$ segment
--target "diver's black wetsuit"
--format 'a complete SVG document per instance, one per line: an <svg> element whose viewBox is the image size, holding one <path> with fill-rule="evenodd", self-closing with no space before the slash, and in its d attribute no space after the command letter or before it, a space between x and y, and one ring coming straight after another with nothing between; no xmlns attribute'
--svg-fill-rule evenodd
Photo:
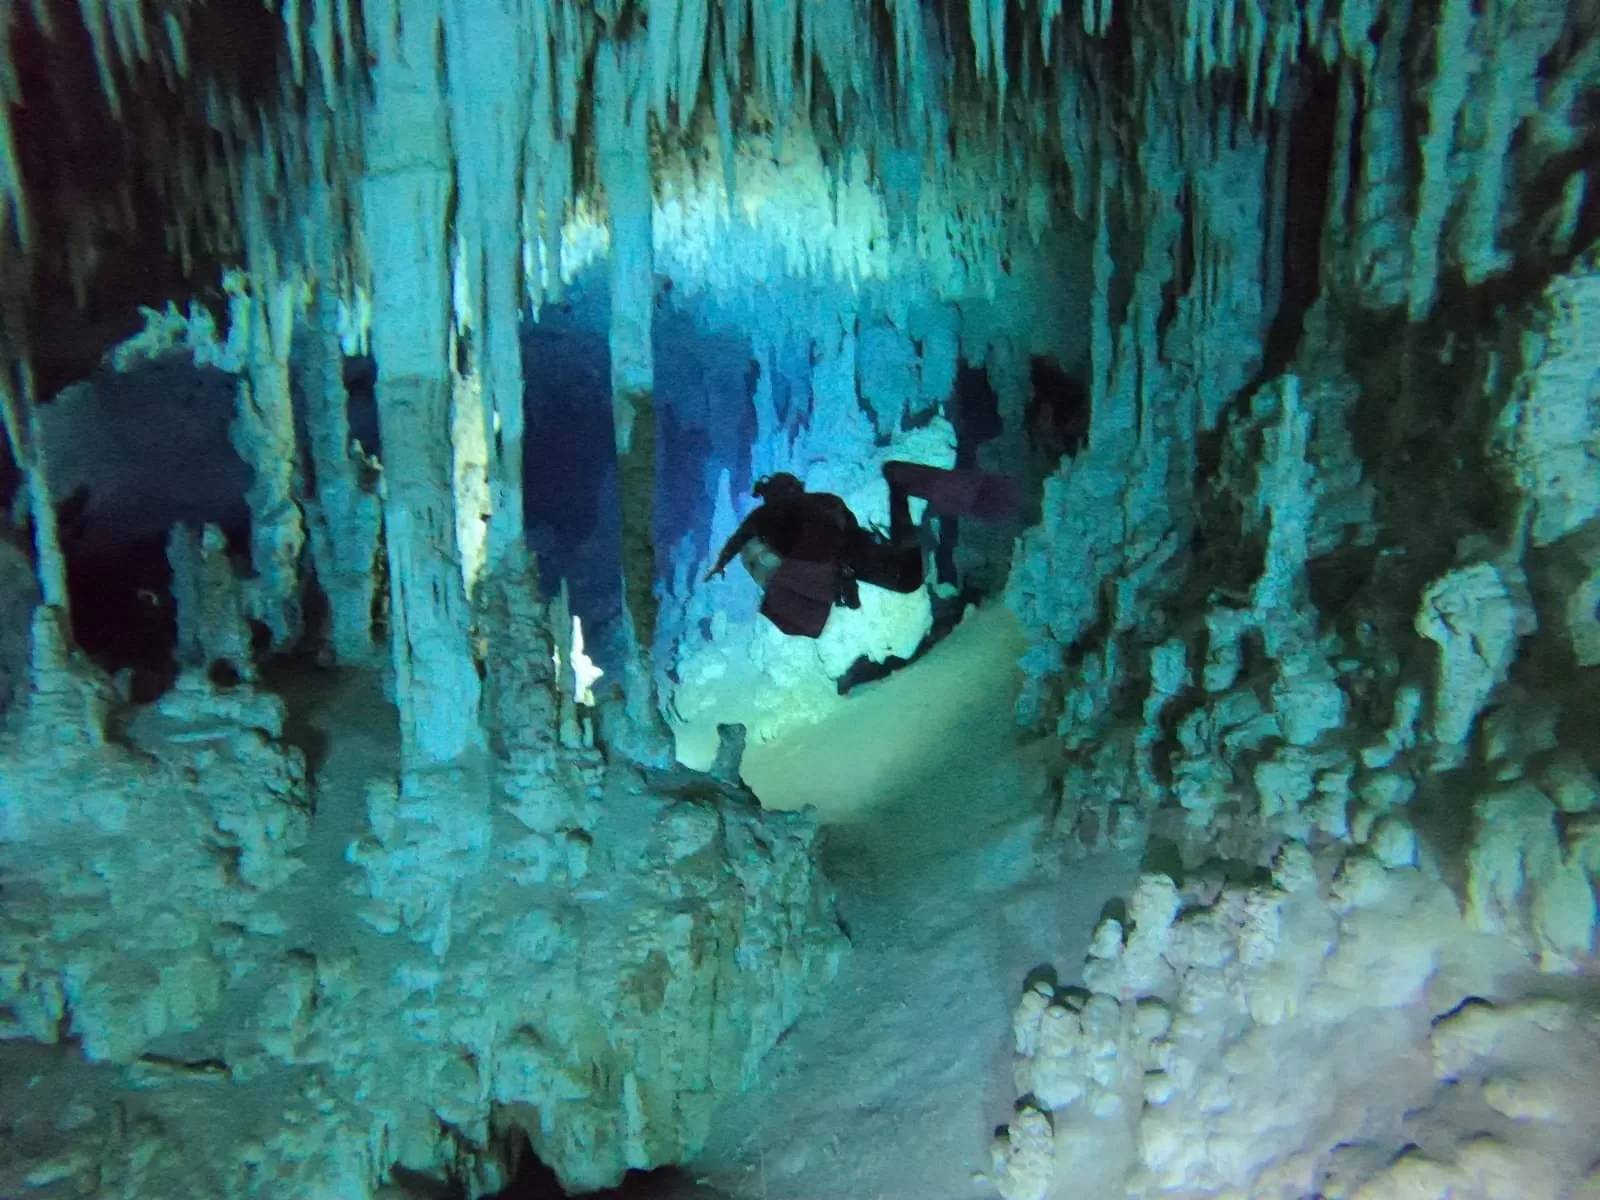
<svg viewBox="0 0 1600 1200"><path fill-rule="evenodd" d="M710 573L717 574L753 539L758 538L784 560L832 564L840 568L840 602L856 607L855 583L862 582L901 593L915 592L924 583L924 559L916 528L911 519L906 489L890 484L890 526L887 538L863 528L843 500L835 494L797 490L770 495L746 517L722 550Z"/></svg>
<svg viewBox="0 0 1600 1200"><path fill-rule="evenodd" d="M913 593L924 584L925 566L917 528L910 517L909 496L925 498L932 511L947 515L971 515L986 521L1003 520L1019 506L1014 482L976 469L949 469L892 460L882 468L889 493L890 522L887 534L862 528L840 496L808 492L796 476L782 472L759 480L751 491L764 502L746 517L724 547L705 579L720 574L729 562L754 542L759 552L745 562L763 592L762 613L787 635L819 637L835 604L859 607L858 582L896 592Z"/></svg>

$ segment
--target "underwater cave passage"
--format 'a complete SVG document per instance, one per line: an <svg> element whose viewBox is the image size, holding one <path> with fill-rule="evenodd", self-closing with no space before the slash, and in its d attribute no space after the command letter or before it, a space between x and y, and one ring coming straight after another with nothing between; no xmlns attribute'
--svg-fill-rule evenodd
<svg viewBox="0 0 1600 1200"><path fill-rule="evenodd" d="M528 539L537 556L544 588L552 594L566 581L574 612L584 624L590 656L606 671L619 670L622 663L621 516L612 407L608 288L603 279L591 275L574 282L562 304L548 304L522 331L525 388L524 509ZM735 504L751 484L750 448L755 438L752 356L748 340L737 329L711 327L665 293L659 295L653 317L654 400L657 426L657 464L653 519L658 583L670 587L678 560L701 561L713 551L711 531L720 476L727 471Z"/></svg>
<svg viewBox="0 0 1600 1200"><path fill-rule="evenodd" d="M247 563L251 523L245 497L251 474L230 443L229 430L235 410L236 380L220 371L195 367L186 354L172 354L122 373L103 371L39 407L41 434L48 460L76 642L88 657L110 673L131 671L131 699L149 701L169 686L176 673L173 655L177 633L166 544L174 525L220 526L234 561Z"/></svg>
<svg viewBox="0 0 1600 1200"><path fill-rule="evenodd" d="M1090 393L1083 381L1065 371L1057 361L1047 356L1032 356L1029 365L1031 394L1026 416L1026 424L1030 448L1045 476L1053 472L1063 457L1073 458L1087 445L1091 413Z"/></svg>

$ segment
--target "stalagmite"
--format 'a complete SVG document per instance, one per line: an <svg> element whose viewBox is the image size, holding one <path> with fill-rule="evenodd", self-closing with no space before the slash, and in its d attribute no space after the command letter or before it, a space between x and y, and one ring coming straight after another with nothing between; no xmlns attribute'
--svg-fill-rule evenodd
<svg viewBox="0 0 1600 1200"><path fill-rule="evenodd" d="M377 396L384 457L384 519L389 572L390 623L403 749L409 770L459 759L479 738L477 716L480 684L470 645L471 622L461 575L451 468L451 376L449 354L450 281L447 224L452 172L436 50L440 0L368 0L364 7L368 40L377 57L372 106L367 118L362 212L373 286L372 346L378 369Z"/></svg>
<svg viewBox="0 0 1600 1200"><path fill-rule="evenodd" d="M1600 784L1571 740L1595 706L1583 669L1600 660L1600 455L1596 454L1594 196L1584 118L1600 55L1590 0L1185 0L1112 9L1112 0L362 0L270 0L226 6L263 45L216 47L217 3L59 0L11 0L0 24L0 275L0 359L36 336L83 342L61 307L114 308L132 270L174 259L199 287L226 263L235 341L219 350L178 304L108 362L166 382L157 347L242 377L228 514L156 512L139 545L170 537L175 615L147 588L139 616L177 634L180 682L148 704L129 686L115 712L73 640L48 488L102 487L67 543L133 492L33 433L65 412L5 374L7 431L32 505L44 595L9 586L3 617L33 637L29 704L7 708L44 747L0 739L0 1069L69 1037L100 1065L39 1070L37 1140L0 1108L0 1151L0 1190L178 1196L217 1179L317 1198L499 1192L521 1137L571 1192L614 1186L628 1169L692 1161L718 1191L798 1196L954 1195L980 1163L959 1137L882 1152L903 1111L851 1101L888 1075L909 1096L970 1094L1007 1032L962 960L1030 966L1074 918L1040 889L1068 857L1116 850L1071 885L1133 891L1096 932L1080 989L1034 978L1014 1021L1018 1112L981 1187L1007 1195L1375 1195L1384 1185L1600 1197L1580 1012L1462 1000L1480 945L1499 945L1508 966L1579 971L1595 950ZM722 1117L735 1148L703 1158L707 1131L788 1028L796 1069L811 1071L817 1027L795 1021L841 950L813 822L749 803L770 740L826 713L858 714L947 668L955 682L906 706L919 734L971 759L975 793L932 773L921 742L886 736L833 759L890 808L841 832L846 856L896 854L969 930L930 956L867 927L864 985L950 1000L950 1042L907 1055L927 1016L819 1033L850 1061L829 1104L804 1073ZM1023 514L988 533L912 506L941 553L912 593L863 586L814 641L779 634L746 572L701 584L702 568L753 505L752 480L785 469L881 525L887 458L998 470L1018 482ZM327 596L324 655L362 670L293 673L294 714L251 684L251 615L291 643L302 585ZM972 845L872 840L898 826L898 797L979 801ZM381 440L358 446L340 352L365 355L370 334ZM1455 815L1473 943L1435 934L1461 917L1428 831ZM1514 1070L1495 1056L1544 1019L1573 1071ZM81 109L29 53L47 16L91 95ZM523 530L523 406L550 432L532 532ZM387 684L398 707L399 757L345 703ZM950 641L864 697L840 689L945 637ZM329 737L309 792L292 742L321 720ZM254 578L225 554L248 484ZM1014 760L1006 723L1020 660L1020 717L1043 740ZM981 646L1005 612L960 613L975 592L1012 608L1017 636ZM1471 549L1514 505L1521 530L1505 555ZM222 1088L239 1116L210 1131L196 1096ZM611 670L595 699L580 614ZM609 400L618 470L591 450ZM0 672L24 680L17 640L0 630ZM1463 1099L1503 1119L1451 1131ZM0 588L30 564L7 534ZM534 550L574 585L543 594ZM923 1132L972 1119L936 1101ZM677 770L658 723L669 712L681 735Z"/></svg>
<svg viewBox="0 0 1600 1200"><path fill-rule="evenodd" d="M255 573L250 604L253 615L268 627L274 648L288 648L301 634L300 558L305 532L296 497L296 441L290 387L290 349L298 287L269 278L257 284L235 276L230 304L234 329L243 331L244 373L239 382L237 412L230 434L234 447L254 473L247 498L251 511L251 560Z"/></svg>
<svg viewBox="0 0 1600 1200"><path fill-rule="evenodd" d="M5 380L0 379L0 410L11 458L21 471L33 533L36 573L44 606L66 613L69 605L65 562L61 551L55 511L49 488L49 474L33 402L25 391L19 396Z"/></svg>
<svg viewBox="0 0 1600 1200"><path fill-rule="evenodd" d="M175 654L180 671L202 680L225 669L244 682L254 680L256 673L249 629L241 600L241 589L230 562L224 533L213 523L198 531L186 525L175 525L168 541L167 556L172 572L172 594L177 628Z"/></svg>
<svg viewBox="0 0 1600 1200"><path fill-rule="evenodd" d="M41 602L32 612L29 633L29 675L24 733L31 746L46 754L60 747L103 744L112 695L103 678L85 669L72 644L65 561L61 549L49 485L49 473L28 384L30 372L24 365L20 372L24 385L19 396L6 379L0 379L0 422L4 427L11 458L21 470L33 527L36 572ZM0 776L0 791L6 786Z"/></svg>
<svg viewBox="0 0 1600 1200"><path fill-rule="evenodd" d="M307 452L313 488L304 503L311 554L317 579L329 605L329 647L334 661L344 664L371 663L375 650L372 622L381 519L376 473L369 458L351 438L338 323L338 300L328 279L317 287L312 307L312 319L304 337L298 369L306 413Z"/></svg>

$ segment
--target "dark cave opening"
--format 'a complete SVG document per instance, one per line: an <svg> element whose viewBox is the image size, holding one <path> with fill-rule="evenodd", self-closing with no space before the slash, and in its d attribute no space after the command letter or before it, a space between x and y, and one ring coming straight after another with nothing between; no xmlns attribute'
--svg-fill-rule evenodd
<svg viewBox="0 0 1600 1200"><path fill-rule="evenodd" d="M40 407L78 643L88 656L110 672L133 669L135 699L150 700L171 682L175 633L165 544L173 524L220 525L240 573L248 576L250 470L231 445L237 381L223 372L195 367L186 353L175 352L122 373L103 368ZM542 320L521 332L525 375L524 512L544 585L552 595L566 581L574 610L584 622L589 654L608 669L620 663L620 523L610 402L608 314L603 288L545 307ZM701 330L688 315L661 304L656 319L657 400L660 434L656 529L660 570L671 574L670 551L690 538L697 553L706 553L720 478L725 471L735 498L749 490L749 450L755 438L751 349L738 336ZM342 364L351 437L365 452L381 458L374 359L350 356ZM8 507L18 492L19 474L7 457L0 480ZM298 439L306 445L305 407L296 372L293 391ZM307 581L308 629L316 629L325 602Z"/></svg>
<svg viewBox="0 0 1600 1200"><path fill-rule="evenodd" d="M510 1183L490 1200L566 1200L570 1197L581 1196L601 1200L715 1200L712 1192L695 1184L692 1176L678 1167L662 1167L647 1171L631 1170L617 1187L594 1192L572 1193L563 1189L555 1172L538 1160L530 1148L520 1158L517 1172Z"/></svg>
<svg viewBox="0 0 1600 1200"><path fill-rule="evenodd" d="M1327 219L1336 139L1339 83L1337 75L1325 70L1307 70L1300 75L1300 99L1288 116L1276 118L1275 136L1287 139L1287 184L1283 198L1281 262L1282 282L1278 308L1267 334L1263 356L1263 376L1270 377L1285 369L1297 351L1303 331L1305 317L1320 295L1324 230Z"/></svg>
<svg viewBox="0 0 1600 1200"><path fill-rule="evenodd" d="M545 306L538 321L524 327L522 341L525 382L524 509L529 541L538 557L543 586L552 595L565 579L575 613L584 623L588 654L607 671L622 663L621 520L611 402L608 290L601 282L572 289L564 303ZM750 456L757 435L752 397L759 368L744 337L705 326L663 294L653 314L654 396L658 428L654 527L659 585L671 586L675 557L709 555L713 517L724 472L735 505L753 483ZM785 372L773 371L773 396L781 419L800 419Z"/></svg>
<svg viewBox="0 0 1600 1200"><path fill-rule="evenodd" d="M1052 357L1035 355L1029 361L1031 395L1026 414L1026 426L1031 447L1044 461L1046 475L1053 472L1063 457L1074 458L1087 445L1091 414L1091 400L1087 386L1081 379L1067 372Z"/></svg>
<svg viewBox="0 0 1600 1200"><path fill-rule="evenodd" d="M596 1200L718 1200L719 1194L695 1182L693 1176L678 1166L667 1166L646 1170L630 1170L615 1188L575 1193L565 1190L557 1173L539 1158L526 1134L516 1129L508 1131L502 1144L507 1153L505 1161L512 1165L512 1177L501 1190L485 1196L483 1200L567 1200L578 1195ZM463 1200L469 1188L459 1179L444 1179L400 1166L390 1168L390 1186L410 1200Z"/></svg>
<svg viewBox="0 0 1600 1200"><path fill-rule="evenodd" d="M187 355L175 352L122 373L105 369L39 407L39 420L65 563L73 633L80 650L109 673L131 670L131 697L141 702L156 698L177 675L173 655L177 635L166 542L174 525L220 526L235 564L248 563L251 517L244 498L252 474L229 441L237 382L222 371L195 367Z"/></svg>
<svg viewBox="0 0 1600 1200"><path fill-rule="evenodd" d="M135 699L150 700L171 683L175 628L165 544L173 524L221 526L240 575L249 576L250 515L244 499L252 474L230 443L238 381L220 371L196 368L186 353L174 352L121 374L105 369L41 407L62 521L76 634L84 651L112 673L132 668ZM621 665L620 517L610 399L609 296L603 281L580 281L520 333L525 382L524 495L527 536L539 562L542 587L553 595L565 581L591 657L608 672ZM762 361L736 329L662 294L653 320L659 447L655 524L659 578L670 587L674 564L710 554L713 517L724 487L737 510L750 485L757 440L797 433L811 415L797 400L810 388L806 346L777 347ZM984 463L1021 478L1026 520L1036 520L1043 482L1061 457L1077 454L1088 439L1088 389L1050 357L1030 362L1032 390L1019 430L1009 430L986 370L961 359L944 410L955 432L957 466L978 466L982 449L1005 442L1005 457L1027 460ZM951 518L923 527L937 580L932 631L909 660L857 664L838 681L842 691L901 667L949 634L967 608L992 592L996 570L957 562L963 531ZM357 355L342 360L350 435L363 451L381 457L374 359ZM326 599L306 580L307 651L325 625ZM779 429L757 430L756 385L767 387ZM297 437L308 442L301 374L292 372Z"/></svg>

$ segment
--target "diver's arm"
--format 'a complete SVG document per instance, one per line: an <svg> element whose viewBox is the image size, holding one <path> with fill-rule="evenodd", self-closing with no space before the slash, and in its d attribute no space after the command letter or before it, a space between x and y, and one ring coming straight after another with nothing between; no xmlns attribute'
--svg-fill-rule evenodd
<svg viewBox="0 0 1600 1200"><path fill-rule="evenodd" d="M703 581L708 582L714 577L721 575L730 561L743 549L746 544L760 533L762 523L761 516L764 508L758 507L747 516L727 541L714 565L705 575Z"/></svg>

